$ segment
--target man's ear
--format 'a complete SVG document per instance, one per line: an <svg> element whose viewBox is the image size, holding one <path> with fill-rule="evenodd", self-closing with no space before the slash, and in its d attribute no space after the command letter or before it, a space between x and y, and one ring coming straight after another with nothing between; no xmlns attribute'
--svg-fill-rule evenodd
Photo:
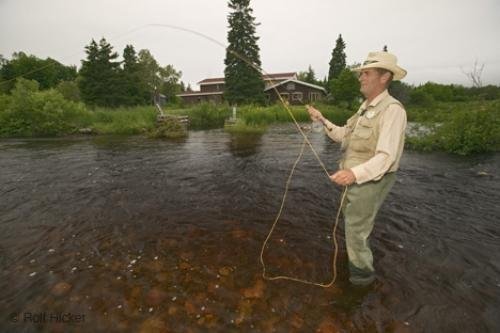
<svg viewBox="0 0 500 333"><path fill-rule="evenodd" d="M382 79L384 84L387 84L389 82L391 75L392 74L388 72L384 72L384 75L383 73L381 77Z"/></svg>

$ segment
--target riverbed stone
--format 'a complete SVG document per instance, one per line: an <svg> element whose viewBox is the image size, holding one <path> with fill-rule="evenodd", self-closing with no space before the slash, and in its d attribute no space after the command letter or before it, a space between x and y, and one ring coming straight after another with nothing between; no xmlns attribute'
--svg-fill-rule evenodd
<svg viewBox="0 0 500 333"><path fill-rule="evenodd" d="M60 282L55 285L54 286L51 291L54 296L58 296L58 297L66 295L71 289L73 287L68 283L63 281L61 282Z"/></svg>

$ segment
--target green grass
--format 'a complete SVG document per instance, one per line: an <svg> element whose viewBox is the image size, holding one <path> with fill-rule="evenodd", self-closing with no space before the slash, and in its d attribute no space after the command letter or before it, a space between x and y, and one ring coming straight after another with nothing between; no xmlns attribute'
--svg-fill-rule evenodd
<svg viewBox="0 0 500 333"><path fill-rule="evenodd" d="M120 108L111 109L107 108L98 108L90 112L90 127L98 134L107 134L130 135L146 133L152 131L155 127L157 112L153 106L141 106L140 107Z"/></svg>
<svg viewBox="0 0 500 333"><path fill-rule="evenodd" d="M426 110L425 115L417 113L419 122L428 124L432 130L426 135L418 137L409 137L407 140L408 146L416 150L429 151L444 151L460 155L468 155L496 151L500 151L500 100L483 102L440 103L440 106L433 110L430 116Z"/></svg>
<svg viewBox="0 0 500 333"><path fill-rule="evenodd" d="M52 89L40 91L35 83L22 79L16 86L11 95L0 95L0 137L22 137L59 136L77 133L80 128L91 128L96 134L113 134L128 135L143 134L153 137L180 137L187 134L175 124L156 125L157 112L153 106L144 106L124 108L99 108L91 109L83 104L66 100L58 91ZM489 101L445 102L435 102L430 106L407 106L408 121L422 124L432 129L429 133L407 138L408 147L425 151L438 150L463 155L500 150L500 99ZM292 122L292 118L286 108L280 103L266 107L251 105L237 107L237 122L225 130L231 133L263 134L271 124ZM164 112L174 115L188 115L190 121L189 130L220 128L224 128L225 120L232 115L232 108L226 104L216 105L209 102L184 108L166 108ZM317 103L316 108L320 110L326 118L338 125L343 125L354 112L338 106ZM290 106L289 110L298 122L310 122L309 116L304 106Z"/></svg>

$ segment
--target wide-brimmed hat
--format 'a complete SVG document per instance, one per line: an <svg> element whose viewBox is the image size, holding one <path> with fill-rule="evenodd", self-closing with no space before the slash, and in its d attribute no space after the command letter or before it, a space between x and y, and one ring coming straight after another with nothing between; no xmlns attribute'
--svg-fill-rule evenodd
<svg viewBox="0 0 500 333"><path fill-rule="evenodd" d="M360 67L353 68L354 71L359 72L364 69L371 68L380 68L385 69L393 73L393 80L399 80L403 79L408 72L397 65L397 57L390 53L383 51L377 51L375 52L369 52L367 58Z"/></svg>

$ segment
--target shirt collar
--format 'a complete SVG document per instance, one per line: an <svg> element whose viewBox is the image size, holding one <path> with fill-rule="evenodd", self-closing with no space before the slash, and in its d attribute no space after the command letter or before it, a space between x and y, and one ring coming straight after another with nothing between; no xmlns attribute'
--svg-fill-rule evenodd
<svg viewBox="0 0 500 333"><path fill-rule="evenodd" d="M361 104L359 112L360 113L367 110L367 109L371 107L375 107L379 102L389 95L388 91L386 88L385 90L374 98L368 106L367 105L366 106L367 102L366 100Z"/></svg>

